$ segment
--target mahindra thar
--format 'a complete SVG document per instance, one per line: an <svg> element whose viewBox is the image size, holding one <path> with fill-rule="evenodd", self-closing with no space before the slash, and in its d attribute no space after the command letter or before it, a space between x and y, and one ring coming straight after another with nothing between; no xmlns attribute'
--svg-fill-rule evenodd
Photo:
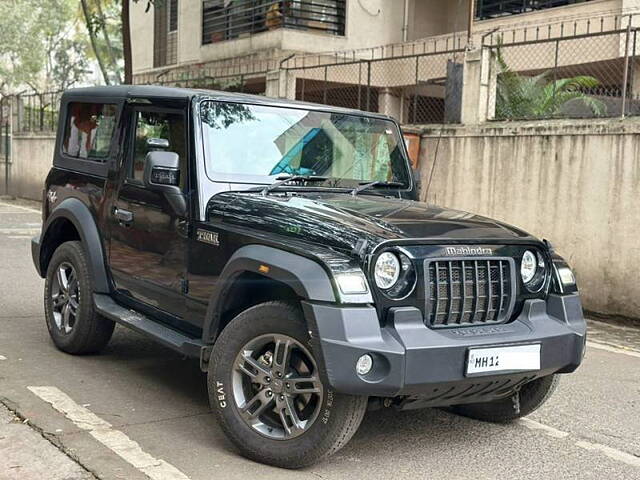
<svg viewBox="0 0 640 480"><path fill-rule="evenodd" d="M73 355L99 352L107 345L117 322L187 356L197 358L207 377L210 405L229 440L248 458L285 468L298 468L315 463L342 448L358 429L366 410L446 407L452 412L489 422L507 422L531 413L551 396L560 374L574 372L585 352L586 326L573 272L551 245L509 225L480 216L421 203L398 123L386 116L338 108L229 93L146 86L121 86L72 89L63 95L53 163L43 190L43 232L32 241L33 262L45 281L44 302L47 328L56 347Z"/></svg>

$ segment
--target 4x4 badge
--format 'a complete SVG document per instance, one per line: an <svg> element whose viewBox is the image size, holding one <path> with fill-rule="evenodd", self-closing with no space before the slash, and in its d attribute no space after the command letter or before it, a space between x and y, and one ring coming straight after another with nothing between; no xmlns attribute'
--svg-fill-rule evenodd
<svg viewBox="0 0 640 480"><path fill-rule="evenodd" d="M213 232L206 230L198 229L196 233L197 239L199 241L210 244L215 246L219 246L219 236L217 232Z"/></svg>

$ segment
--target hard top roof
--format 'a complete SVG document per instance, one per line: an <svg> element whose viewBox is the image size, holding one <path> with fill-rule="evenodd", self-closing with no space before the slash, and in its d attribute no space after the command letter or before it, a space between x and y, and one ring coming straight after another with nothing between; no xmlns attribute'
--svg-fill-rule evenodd
<svg viewBox="0 0 640 480"><path fill-rule="evenodd" d="M350 114L366 115L380 118L389 119L386 115L373 112L365 112L358 110L312 103L290 100L273 98L257 95L202 89L194 89L148 85L120 85L116 86L100 86L68 89L63 96L90 97L94 99L101 97L132 99L137 98L157 98L189 101L193 98L208 98L225 101L284 107L302 108L313 110Z"/></svg>

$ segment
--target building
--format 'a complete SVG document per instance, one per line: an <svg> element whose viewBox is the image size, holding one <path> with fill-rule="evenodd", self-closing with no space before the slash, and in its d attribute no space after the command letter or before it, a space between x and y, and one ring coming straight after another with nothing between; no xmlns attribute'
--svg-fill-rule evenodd
<svg viewBox="0 0 640 480"><path fill-rule="evenodd" d="M444 119L450 79L456 75L455 67L467 47L500 42L505 44L505 57L519 71L535 74L549 68L582 75L586 68L575 68L577 55L589 69L601 70L603 91L610 92L615 82L618 90L624 65L621 59L629 48L622 37L626 16L640 8L640 0L394 0L166 0L145 11L145 2L133 3L131 14L134 82L189 86L283 96L390 113L406 122L423 123ZM612 33L585 49L548 40L591 35L596 31ZM471 39L468 43L468 26L471 21Z"/></svg>

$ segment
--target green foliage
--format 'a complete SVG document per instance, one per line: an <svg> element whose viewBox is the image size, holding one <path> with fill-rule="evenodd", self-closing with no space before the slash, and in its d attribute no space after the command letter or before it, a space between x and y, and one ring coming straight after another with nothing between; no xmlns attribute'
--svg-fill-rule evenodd
<svg viewBox="0 0 640 480"><path fill-rule="evenodd" d="M37 91L63 89L68 87L82 78L87 72L88 64L86 60L83 43L77 31L76 4L75 0L5 0L0 3L0 92L6 93L21 89L31 88Z"/></svg>
<svg viewBox="0 0 640 480"><path fill-rule="evenodd" d="M513 71L505 61L500 47L497 48L497 60L500 72L498 76L496 98L496 118L503 119L530 119L549 118L560 115L566 105L570 102L581 102L589 108L594 116L603 116L606 112L606 106L600 101L583 92L597 87L601 84L596 78L584 75L554 80L549 78L552 72L548 71L532 77L523 76Z"/></svg>

